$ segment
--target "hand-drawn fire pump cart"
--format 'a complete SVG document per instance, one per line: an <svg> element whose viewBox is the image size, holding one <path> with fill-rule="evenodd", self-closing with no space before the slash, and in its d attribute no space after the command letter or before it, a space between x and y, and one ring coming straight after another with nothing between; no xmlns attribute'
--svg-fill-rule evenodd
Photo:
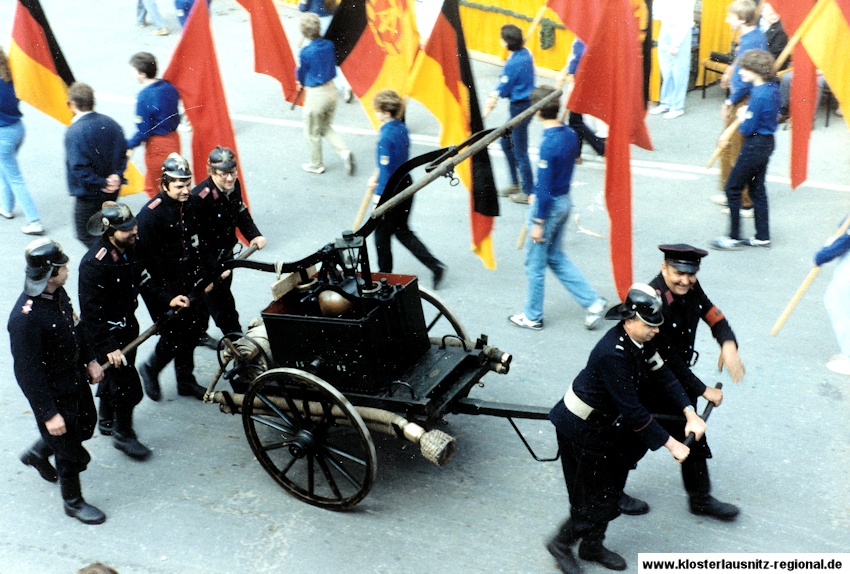
<svg viewBox="0 0 850 574"><path fill-rule="evenodd" d="M272 288L274 300L262 311L262 324L251 326L245 334L229 334L218 343L218 370L204 399L219 404L222 411L241 415L248 442L258 461L277 483L303 502L329 509L349 509L367 497L377 475L376 452L371 433L382 432L418 444L424 458L443 466L455 453L455 439L435 427L447 414L484 414L507 418L531 454L538 459L512 419L546 419L547 408L480 401L467 396L486 373L507 374L513 356L490 344L485 334L473 340L456 317L439 298L420 286L415 276L372 272L365 242L382 215L442 175L452 177L453 168L533 114L543 104L562 93L558 91L500 128L479 132L461 144L419 156L400 167L388 184L388 190L415 167L425 165L426 176L390 199L381 202L358 231L349 231L309 256L292 263L263 263L247 259L248 252L223 264L223 269L246 268L275 273L280 277ZM230 383L232 391L214 390L221 379Z"/></svg>

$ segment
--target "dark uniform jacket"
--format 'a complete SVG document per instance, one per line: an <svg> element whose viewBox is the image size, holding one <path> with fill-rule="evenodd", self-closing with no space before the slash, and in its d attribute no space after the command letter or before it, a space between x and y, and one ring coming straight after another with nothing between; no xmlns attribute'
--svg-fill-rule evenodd
<svg viewBox="0 0 850 574"><path fill-rule="evenodd" d="M160 283L166 290L188 296L198 280L202 278L213 266L212 262L204 260L199 249L199 223L197 208L197 198L190 195L186 202L180 202L171 198L164 192L160 192L141 209L137 217L138 225L138 246L141 256L147 263L147 269L153 279ZM167 311L167 303L160 308L156 302L145 299L152 316L156 319Z"/></svg>
<svg viewBox="0 0 850 574"><path fill-rule="evenodd" d="M218 189L210 177L193 188L192 194L198 199L197 203L201 225L201 247L210 257L219 262L231 259L234 247L237 243L236 228L249 242L255 238L262 235L255 224L249 210L243 201L241 182L237 179L233 190L227 194Z"/></svg>
<svg viewBox="0 0 850 574"><path fill-rule="evenodd" d="M123 178L127 163L125 137L122 129L112 118L96 112L89 112L79 117L67 130L65 136L67 179L69 192L72 196L96 199L112 199L114 195L100 192L106 185L106 179L109 175L116 174Z"/></svg>
<svg viewBox="0 0 850 574"><path fill-rule="evenodd" d="M660 331L653 340L665 362L673 372L687 392L693 404L705 392L706 386L691 370L690 366L694 362L696 332L701 318L710 327L714 337L721 345L727 341L736 341L734 334L724 315L707 297L698 280L688 293L680 297L673 294L666 285L663 276L660 274L648 284L661 294L664 322L660 327ZM660 404L667 407L655 412L676 412L668 400Z"/></svg>
<svg viewBox="0 0 850 574"><path fill-rule="evenodd" d="M20 295L10 315L8 326L15 373L18 383L28 400L36 418L42 424L58 413L67 414L62 404L76 405L76 398L83 392L91 396L86 386L85 365L95 359L94 354L86 344L77 326L71 302L64 288L59 288L53 294L43 293L32 298L24 293Z"/></svg>
<svg viewBox="0 0 850 574"><path fill-rule="evenodd" d="M586 366L573 381L572 390L582 401L595 410L585 421L568 410L564 400L559 401L550 412L549 417L559 432L575 443L593 449L622 448L623 432L635 433L648 448L655 450L664 445L669 436L639 400L638 393L640 385L651 385L656 392L667 394L679 407L680 411L690 404L684 391L672 372L664 364L651 341L639 347L628 337L621 322L607 332L592 350Z"/></svg>
<svg viewBox="0 0 850 574"><path fill-rule="evenodd" d="M154 303L157 308L167 307L170 301L178 293L171 294L160 287L159 283L153 280L145 269L145 265L135 248L129 247L124 254L120 253L107 237L103 236L86 254L80 263L79 276L79 295L83 329L102 364L106 359L106 354L125 346L138 336L139 328L135 315L139 292L143 293L145 300Z"/></svg>

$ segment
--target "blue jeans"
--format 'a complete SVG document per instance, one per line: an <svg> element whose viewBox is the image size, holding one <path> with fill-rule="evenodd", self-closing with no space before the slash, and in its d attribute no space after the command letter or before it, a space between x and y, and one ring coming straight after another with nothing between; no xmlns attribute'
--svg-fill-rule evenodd
<svg viewBox="0 0 850 574"><path fill-rule="evenodd" d="M662 76L662 83L660 93L660 105L674 111L683 111L688 85L690 72L692 35L690 29L679 47L676 56L669 54L670 44L670 36L665 34L662 25L662 32L658 42L659 46L657 51L660 71Z"/></svg>
<svg viewBox="0 0 850 574"><path fill-rule="evenodd" d="M508 163L510 177L513 184L521 183L523 192L529 195L533 193L533 177L531 165L528 154L528 131L531 117L520 124L514 127L511 133L510 140L505 137L501 138L501 146ZM510 103L510 115L511 119L523 112L530 107L530 100L525 100Z"/></svg>
<svg viewBox="0 0 850 574"><path fill-rule="evenodd" d="M587 308L598 299L598 295L582 273L567 257L561 249L563 233L571 208L571 198L567 194L553 200L544 228L544 242L538 243L529 240L525 263L528 285L528 290L524 312L526 317L532 321L541 321L543 314L544 282L547 267L551 268L558 279L581 306ZM533 221L534 205L528 209L528 225L530 230Z"/></svg>
<svg viewBox="0 0 850 574"><path fill-rule="evenodd" d="M152 25L158 29L166 28L165 23L160 13L155 0L137 0L137 25L144 25L146 16L149 16Z"/></svg>
<svg viewBox="0 0 850 574"><path fill-rule="evenodd" d="M11 125L0 127L0 190L2 190L2 201L3 209L12 212L17 201L23 210L29 222L40 221L40 215L32 199L23 179L17 160L17 153L24 139L25 130L22 120Z"/></svg>
<svg viewBox="0 0 850 574"><path fill-rule="evenodd" d="M769 240L768 200L766 192L765 179L768 162L774 148L774 135L756 135L745 138L743 146L734 166L728 178L725 190L730 211L730 228L729 237L733 239L740 239L740 220L741 194L744 188L748 186L750 197L753 203L756 234L755 238L759 240Z"/></svg>

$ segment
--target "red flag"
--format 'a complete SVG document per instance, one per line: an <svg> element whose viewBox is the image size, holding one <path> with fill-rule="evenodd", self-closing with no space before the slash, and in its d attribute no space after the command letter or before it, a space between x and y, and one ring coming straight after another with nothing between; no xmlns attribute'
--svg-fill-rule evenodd
<svg viewBox="0 0 850 574"><path fill-rule="evenodd" d="M72 114L67 105L67 91L74 78L50 27L43 10L38 0L19 0L16 7L8 58L13 77L17 97L68 126L71 122Z"/></svg>
<svg viewBox="0 0 850 574"><path fill-rule="evenodd" d="M293 103L297 94L295 71L296 66L291 47L281 23L280 18L271 0L237 0L250 14L254 46L255 72L268 75L278 80L281 84L285 99L288 103Z"/></svg>
<svg viewBox="0 0 850 574"><path fill-rule="evenodd" d="M603 19L606 6L605 2L581 0L548 0L547 4L561 19L564 24L579 38L586 43L592 38L597 26Z"/></svg>
<svg viewBox="0 0 850 574"><path fill-rule="evenodd" d="M602 3L597 0L551 0L550 5L560 16L568 28L574 31L581 30L587 47L576 76L575 87L567 107L575 112L593 115L609 124L609 136L606 145L606 173L605 194L610 223L610 249L615 286L621 298L625 298L632 281L632 239L630 142L650 150L652 146L644 121L643 83L638 24L630 0L612 0Z"/></svg>
<svg viewBox="0 0 850 574"><path fill-rule="evenodd" d="M791 126L791 148L790 179L792 189L797 187L806 180L808 160L809 144L816 108L817 79L814 65L802 44L797 44L793 52L793 80L791 86L789 114L793 119ZM793 35L814 5L814 0L773 0L771 5L780 16L786 33Z"/></svg>
<svg viewBox="0 0 850 574"><path fill-rule="evenodd" d="M354 93L363 104L364 110L375 128L379 128L381 123L375 115L372 103L374 94L383 89L392 89L405 98L408 78L419 48L419 38L412 0L342 0L336 9L333 19L324 37L334 43L338 64Z"/></svg>
<svg viewBox="0 0 850 574"><path fill-rule="evenodd" d="M193 129L192 136L192 157L193 171L197 178L205 169L209 153L217 146L229 147L239 157L234 134L219 70L219 66L210 27L209 13L206 2L196 2L189 16L181 38L163 77L177 88ZM249 204L244 179L240 177L244 202Z"/></svg>
<svg viewBox="0 0 850 574"><path fill-rule="evenodd" d="M445 146L460 143L472 134L484 129L459 14L458 0L445 0L427 44L419 54L410 75L409 89L410 97L420 101L441 123L440 145ZM496 269L491 236L494 218L499 215L497 194L489 156L486 149L456 167L456 172L470 192L470 210L473 249L488 269Z"/></svg>

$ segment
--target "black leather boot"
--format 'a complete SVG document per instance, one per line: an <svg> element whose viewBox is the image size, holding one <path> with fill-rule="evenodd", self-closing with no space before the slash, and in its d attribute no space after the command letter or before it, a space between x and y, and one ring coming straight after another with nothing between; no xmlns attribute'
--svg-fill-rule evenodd
<svg viewBox="0 0 850 574"><path fill-rule="evenodd" d="M72 475L67 477L63 476L60 481L61 492L64 503L64 509L67 516L74 517L86 524L100 524L106 521L106 515L97 508L87 503L82 496L79 475Z"/></svg>
<svg viewBox="0 0 850 574"><path fill-rule="evenodd" d="M198 384L193 374L194 362L192 351L175 357L175 373L177 381L177 391L180 396L190 396L202 401L207 388Z"/></svg>
<svg viewBox="0 0 850 574"><path fill-rule="evenodd" d="M584 537L579 547L579 557L588 561L596 562L609 569L621 571L627 569L627 564L623 557L616 553L604 547L602 543L607 525L606 523L602 528L596 529Z"/></svg>
<svg viewBox="0 0 850 574"><path fill-rule="evenodd" d="M115 425L113 441L113 446L130 457L137 460L143 461L148 459L153 452L140 442L139 442L132 426L132 408L123 407L115 410Z"/></svg>
<svg viewBox="0 0 850 574"><path fill-rule="evenodd" d="M634 516L648 513L650 509L649 505L644 501L630 496L624 492L620 496L618 503L618 508L621 514Z"/></svg>
<svg viewBox="0 0 850 574"><path fill-rule="evenodd" d="M114 431L114 414L112 406L108 400L101 398L99 402L98 417L98 429L101 435L106 436L112 436Z"/></svg>
<svg viewBox="0 0 850 574"><path fill-rule="evenodd" d="M159 401L161 398L161 390L158 377L163 368L167 365L171 357L166 358L156 351L149 357L147 361L138 367L138 371L143 383L145 393L152 401Z"/></svg>
<svg viewBox="0 0 850 574"><path fill-rule="evenodd" d="M689 509L692 514L711 517L724 521L732 521L737 517L740 511L735 505L722 502L710 495L711 487L707 466L707 459L700 457L689 457L682 464L682 475L685 488L689 496Z"/></svg>
<svg viewBox="0 0 850 574"><path fill-rule="evenodd" d="M44 480L54 483L58 480L57 472L53 465L49 462L49 456L54 453L43 439L39 439L30 449L23 453L20 457L21 462L36 469Z"/></svg>
<svg viewBox="0 0 850 574"><path fill-rule="evenodd" d="M569 519L559 529L558 533L546 544L546 548L556 560L561 571L565 574L582 574L583 570L574 556L572 552L571 547L577 539Z"/></svg>

